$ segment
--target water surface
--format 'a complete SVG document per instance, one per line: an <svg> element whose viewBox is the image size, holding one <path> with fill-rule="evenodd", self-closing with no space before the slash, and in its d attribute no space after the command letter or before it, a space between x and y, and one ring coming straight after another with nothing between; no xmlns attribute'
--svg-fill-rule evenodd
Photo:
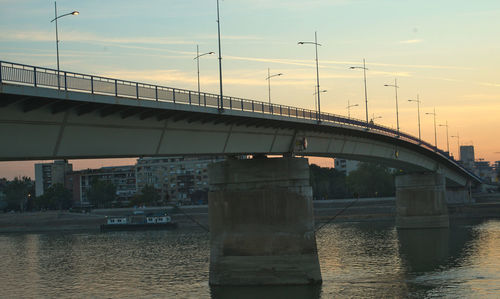
<svg viewBox="0 0 500 299"><path fill-rule="evenodd" d="M266 287L226 287L210 288L208 284L209 242L208 234L200 230L156 231L98 233L0 234L0 279L2 283L0 297L33 298L55 297L72 298L277 298L390 297L428 298L433 297L500 297L500 220L490 220L479 223L453 223L450 229L397 231L392 223L387 222L339 223L328 225L318 233L317 239L323 282L322 286Z"/></svg>

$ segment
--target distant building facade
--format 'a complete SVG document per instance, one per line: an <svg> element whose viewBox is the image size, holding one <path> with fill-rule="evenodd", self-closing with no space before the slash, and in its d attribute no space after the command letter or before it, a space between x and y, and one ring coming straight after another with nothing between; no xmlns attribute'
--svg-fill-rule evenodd
<svg viewBox="0 0 500 299"><path fill-rule="evenodd" d="M474 167L475 157L474 150L474 146L470 145L462 145L464 146L460 146L460 159L464 167L465 167L472 170Z"/></svg>
<svg viewBox="0 0 500 299"><path fill-rule="evenodd" d="M500 181L500 161L496 161L494 166L496 175L495 182L499 183Z"/></svg>
<svg viewBox="0 0 500 299"><path fill-rule="evenodd" d="M60 184L64 185L67 189L72 189L72 179L70 175L72 171L72 164L68 164L67 160L57 160L52 163L39 163L35 164L35 194L37 197L43 195L46 190L52 186L56 184Z"/></svg>
<svg viewBox="0 0 500 299"><path fill-rule="evenodd" d="M116 201L113 206L128 205L133 198L140 193L145 186L151 186L155 188L163 202L197 202L206 200L208 189L208 165L226 159L223 157L172 157L139 158L136 165L106 167L76 171L72 171L72 165L64 161L56 161L52 163L43 163L35 165L36 196L40 196L51 186L59 182L73 192L73 206L84 206L91 205L87 196L94 180L107 181L116 186Z"/></svg>
<svg viewBox="0 0 500 299"><path fill-rule="evenodd" d="M73 200L75 204L84 206L90 204L87 195L91 187L94 180L107 181L116 186L116 200L118 204L127 204L135 195L137 193L136 184L135 165L131 165L127 166L122 166L104 167L97 169L91 169L76 171L71 174L73 178Z"/></svg>
<svg viewBox="0 0 500 299"><path fill-rule="evenodd" d="M478 159L480 160L474 162L474 167L473 171L486 182L488 183L492 183L496 181L497 174L496 173L495 168L491 166L489 162L481 159Z"/></svg>
<svg viewBox="0 0 500 299"><path fill-rule="evenodd" d="M359 165L360 162L358 161L342 159L335 159L335 164L334 162L335 167L334 168L339 171L344 172L346 176L351 172L358 169Z"/></svg>
<svg viewBox="0 0 500 299"><path fill-rule="evenodd" d="M485 183L493 183L498 182L498 174L497 170L499 161L497 161L495 165L491 165L490 162L480 158L476 160L473 145L461 145L460 148L460 159L459 163L463 166L471 171L482 179L483 179Z"/></svg>
<svg viewBox="0 0 500 299"><path fill-rule="evenodd" d="M139 158L136 165L136 181L138 193L143 188L148 185L154 187L159 193L162 201L167 202L189 202L194 201L193 195L197 191L208 192L208 165L212 163L224 160L224 157L156 157L152 158Z"/></svg>

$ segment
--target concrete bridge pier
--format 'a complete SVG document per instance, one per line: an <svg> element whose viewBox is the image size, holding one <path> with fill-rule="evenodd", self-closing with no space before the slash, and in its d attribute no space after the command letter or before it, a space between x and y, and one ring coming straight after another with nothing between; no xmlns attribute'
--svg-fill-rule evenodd
<svg viewBox="0 0 500 299"><path fill-rule="evenodd" d="M471 196L471 185L469 181L466 186L458 187L447 187L446 190L446 200L448 204L463 204L470 203L474 202Z"/></svg>
<svg viewBox="0 0 500 299"><path fill-rule="evenodd" d="M315 237L312 198L312 189L309 183L309 168L307 159L299 158L261 158L245 160L230 160L209 165L209 179L210 183L209 202L210 244L211 248L209 281L210 285L295 285L318 284L322 282Z"/></svg>
<svg viewBox="0 0 500 299"><path fill-rule="evenodd" d="M446 194L445 179L444 175L437 173L413 173L397 176L396 179L396 226L400 229L425 228L444 228L449 227L449 220L446 199Z"/></svg>

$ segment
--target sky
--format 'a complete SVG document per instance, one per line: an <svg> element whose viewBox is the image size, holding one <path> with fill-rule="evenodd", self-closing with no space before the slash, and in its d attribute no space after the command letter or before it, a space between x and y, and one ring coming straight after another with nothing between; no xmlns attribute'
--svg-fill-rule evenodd
<svg viewBox="0 0 500 299"><path fill-rule="evenodd" d="M375 117L377 123L396 128L395 88L383 86L398 81L399 123L402 131L418 136L417 104L407 100L419 98L421 102L421 127L423 139L434 144L433 116L425 113L436 112L438 147L447 151L446 121L448 123L450 152L456 156L459 140L461 145L474 145L476 157L491 161L500 160L500 54L500 2L496 0L467 1L459 0L420 0L416 1L378 0L220 0L223 81L224 95L268 101L267 71L284 74L271 79L272 103L315 109L314 93L316 82L315 50L313 44L298 45L298 41L314 41L314 32L318 37L320 88L328 91L321 94L321 111L346 115L348 103L360 105L351 108L351 117L365 119L363 74L360 69L350 70L349 66L361 66L364 57L366 61L369 118ZM60 60L61 70L105 76L192 90L197 90L196 61L196 44L201 53L215 51L216 55L206 55L200 58L200 79L202 91L216 93L219 89L216 0L153 0L149 1L109 0L59 0L57 4L58 16L78 9L81 14L58 19ZM0 0L0 60L52 68L56 66L55 25L50 22L54 17L54 2L37 0ZM33 176L33 162L0 162L0 177ZM71 160L76 169L122 164L134 164L135 159L115 159L111 160Z"/></svg>

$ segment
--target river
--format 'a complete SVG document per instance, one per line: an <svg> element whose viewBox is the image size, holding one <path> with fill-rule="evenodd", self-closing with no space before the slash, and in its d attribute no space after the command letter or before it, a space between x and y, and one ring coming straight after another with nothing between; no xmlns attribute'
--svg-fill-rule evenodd
<svg viewBox="0 0 500 299"><path fill-rule="evenodd" d="M209 236L205 231L195 230L88 233L6 234L0 235L0 297L5 298L230 298L327 298L350 297L379 298L482 297L500 297L500 220L486 220L481 222L452 222L451 229L397 231L392 222L370 222L332 223L318 232L317 241L323 281L322 286L260 287L226 287L210 288L208 284Z"/></svg>

